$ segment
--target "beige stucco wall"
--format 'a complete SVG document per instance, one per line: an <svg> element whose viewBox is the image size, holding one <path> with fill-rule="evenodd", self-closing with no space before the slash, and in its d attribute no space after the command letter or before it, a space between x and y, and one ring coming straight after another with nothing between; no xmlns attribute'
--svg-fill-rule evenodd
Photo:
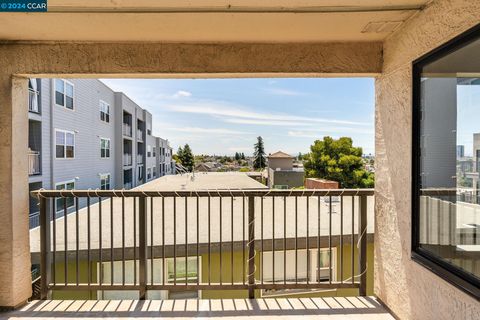
<svg viewBox="0 0 480 320"><path fill-rule="evenodd" d="M480 303L418 264L411 260L411 189L411 168L412 84L411 62L417 58L480 22L480 2L469 0L436 0L422 12L408 22L384 43L384 73L376 79L376 176L375 293L400 319L480 319Z"/></svg>

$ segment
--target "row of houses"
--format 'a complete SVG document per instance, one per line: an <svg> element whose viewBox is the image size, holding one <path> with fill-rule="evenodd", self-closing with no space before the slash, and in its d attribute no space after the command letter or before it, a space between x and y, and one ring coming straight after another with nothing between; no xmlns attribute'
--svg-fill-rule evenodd
<svg viewBox="0 0 480 320"><path fill-rule="evenodd" d="M152 114L141 107L122 92L116 92L99 80L91 79L30 79L28 107L29 113L28 144L29 149L28 158L29 190L46 189L129 189L162 176L175 173L175 163L172 159L172 149L168 140L152 135ZM38 226L38 202L32 198L30 204L30 228ZM58 207L58 215L62 214Z"/></svg>

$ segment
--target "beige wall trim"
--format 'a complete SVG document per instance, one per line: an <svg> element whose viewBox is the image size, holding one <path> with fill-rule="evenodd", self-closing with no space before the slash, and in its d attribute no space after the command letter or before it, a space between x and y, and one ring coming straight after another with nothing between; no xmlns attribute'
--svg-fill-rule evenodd
<svg viewBox="0 0 480 320"><path fill-rule="evenodd" d="M191 75L218 74L297 74L301 73L321 75L373 75L381 73L382 63L382 44L378 42L327 42L310 44L301 43L273 44L245 44L241 43L219 44L144 43L37 43L33 44L13 43L0 45L0 67L6 74L44 74L57 75L61 74L84 75L115 75L124 77L153 74L187 74Z"/></svg>

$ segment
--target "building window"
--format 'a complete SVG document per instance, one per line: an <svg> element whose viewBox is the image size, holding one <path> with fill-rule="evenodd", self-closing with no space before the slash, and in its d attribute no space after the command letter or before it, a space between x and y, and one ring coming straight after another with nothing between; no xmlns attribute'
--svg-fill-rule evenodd
<svg viewBox="0 0 480 320"><path fill-rule="evenodd" d="M461 288L476 298L480 298L480 235L478 189L480 166L478 149L480 149L480 124L477 120L480 116L480 68L477 58L480 54L480 26L413 62L413 129L412 238L412 258L448 281ZM463 146L461 152L457 152L457 146ZM471 165L460 165L467 160ZM475 172L470 172L469 167Z"/></svg>
<svg viewBox="0 0 480 320"><path fill-rule="evenodd" d="M139 181L143 180L143 166L139 166L138 169L138 179Z"/></svg>
<svg viewBox="0 0 480 320"><path fill-rule="evenodd" d="M151 146L149 145L147 145L147 157L151 157Z"/></svg>
<svg viewBox="0 0 480 320"><path fill-rule="evenodd" d="M156 147L154 147L156 146L152 147L152 153L153 157L156 157Z"/></svg>
<svg viewBox="0 0 480 320"><path fill-rule="evenodd" d="M100 115L100 120L105 122L108 123L110 122L110 105L105 102L101 100L99 101Z"/></svg>
<svg viewBox="0 0 480 320"><path fill-rule="evenodd" d="M280 282L284 280L284 275L287 282L295 282L296 279L303 282L307 281L314 283L318 281L323 282L336 281L336 248L332 248L332 264L330 265L330 248L324 248L319 251L316 249L310 249L307 255L307 250L298 250L296 255L295 250L279 251L275 251L275 258L274 262L272 251L267 251L263 253L263 276L264 281L271 282L274 280ZM262 296L282 295L300 292L307 292L313 289L270 289L268 290L262 290ZM287 261L285 273L284 272L284 261ZM275 266L275 275L273 275L273 263ZM307 271L307 261L309 268ZM297 258L295 263L295 254Z"/></svg>
<svg viewBox="0 0 480 320"><path fill-rule="evenodd" d="M110 190L111 175L108 173L106 174L101 174L100 177L100 189L103 190Z"/></svg>
<svg viewBox="0 0 480 320"><path fill-rule="evenodd" d="M153 167L152 170L152 174L154 178L157 176L156 167Z"/></svg>
<svg viewBox="0 0 480 320"><path fill-rule="evenodd" d="M67 209L67 210L75 205L75 198L71 197L59 197L61 198L56 198L56 211L62 214L63 216L63 212L65 209L65 204ZM61 182L56 184L56 190L71 190L75 189L75 184L74 180L70 180L70 181ZM55 216L59 218L59 215Z"/></svg>
<svg viewBox="0 0 480 320"><path fill-rule="evenodd" d="M151 168L147 168L147 180L150 180L151 179L152 169Z"/></svg>
<svg viewBox="0 0 480 320"><path fill-rule="evenodd" d="M74 87L72 83L63 79L55 79L55 99L56 105L58 105L66 108L72 110L74 109Z"/></svg>
<svg viewBox="0 0 480 320"><path fill-rule="evenodd" d="M55 132L56 154L56 158L59 159L70 158L74 158L75 154L75 135L73 132L56 129Z"/></svg>
<svg viewBox="0 0 480 320"><path fill-rule="evenodd" d="M147 129L147 133L150 137L151 135L151 129Z"/></svg>
<svg viewBox="0 0 480 320"><path fill-rule="evenodd" d="M101 138L101 143L100 141L101 147L101 158L110 158L110 139L102 138Z"/></svg>

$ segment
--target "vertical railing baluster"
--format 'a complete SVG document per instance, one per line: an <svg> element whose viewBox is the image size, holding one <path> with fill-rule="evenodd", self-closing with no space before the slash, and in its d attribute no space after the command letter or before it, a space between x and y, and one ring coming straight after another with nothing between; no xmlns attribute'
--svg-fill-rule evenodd
<svg viewBox="0 0 480 320"><path fill-rule="evenodd" d="M253 196L249 196L248 199L248 247L249 251L248 256L248 294L250 300L255 298L255 238L255 226L254 222L255 218L255 199Z"/></svg>
<svg viewBox="0 0 480 320"><path fill-rule="evenodd" d="M52 278L54 286L55 286L57 282L56 279L56 243L57 243L56 239L57 233L56 226L57 220L56 222L58 208L57 207L57 199L55 196L53 199L54 203L52 204L53 210L52 214L53 216L52 220L53 224L53 255Z"/></svg>
<svg viewBox="0 0 480 320"><path fill-rule="evenodd" d="M153 211L154 203L154 197L151 197L150 200L150 267L151 283L152 287L154 283L154 226L154 209Z"/></svg>
<svg viewBox="0 0 480 320"><path fill-rule="evenodd" d="M176 270L176 258L177 254L176 249L176 196L174 196L173 199L173 243L173 251L174 255L173 259L174 269L174 286L176 286L176 275L177 277Z"/></svg>
<svg viewBox="0 0 480 320"><path fill-rule="evenodd" d="M233 223L234 216L233 212L234 208L233 202L234 200L233 195L231 198L231 283L233 286L234 282L234 221Z"/></svg>
<svg viewBox="0 0 480 320"><path fill-rule="evenodd" d="M329 236L328 240L329 246L329 284L333 283L332 282L332 196L329 196Z"/></svg>
<svg viewBox="0 0 480 320"><path fill-rule="evenodd" d="M264 282L264 233L263 235L264 229L264 197L262 196L260 197L261 203L260 201L261 206L260 210L261 220L261 236L260 234L261 248L260 263L260 269L261 283L263 286Z"/></svg>
<svg viewBox="0 0 480 320"><path fill-rule="evenodd" d="M184 206L184 215L185 239L185 285L188 285L188 228L187 223L188 215L188 199L189 198L185 197Z"/></svg>
<svg viewBox="0 0 480 320"><path fill-rule="evenodd" d="M286 211L287 203L287 197L285 196L283 197L283 201L284 211L283 209L284 217L284 223L283 228L284 226L283 233L283 249L284 253L283 258L283 281L285 285L286 283L286 258L287 252L286 245L287 231L286 233L287 219Z"/></svg>
<svg viewBox="0 0 480 320"><path fill-rule="evenodd" d="M298 198L299 197L295 196L295 284L298 284Z"/></svg>
<svg viewBox="0 0 480 320"><path fill-rule="evenodd" d="M343 203L344 198L342 194L340 197L340 207L341 205L340 212L340 282L343 283L343 210L344 212Z"/></svg>
<svg viewBox="0 0 480 320"><path fill-rule="evenodd" d="M114 237L113 232L114 234L113 219L113 197L110 197L110 250L111 274L111 285L115 284L114 283L114 256L113 258L114 252Z"/></svg>
<svg viewBox="0 0 480 320"><path fill-rule="evenodd" d="M317 203L317 264L316 273L317 283L321 282L320 281L320 265L321 261L320 257L321 253L320 246L321 245L320 241L321 231L321 198L319 195L317 198L318 205Z"/></svg>
<svg viewBox="0 0 480 320"><path fill-rule="evenodd" d="M87 270L88 274L87 274L89 293L89 298L91 298L92 294L91 290L90 289L92 277L91 272L92 274L91 267L91 216L91 207L90 209L91 201L90 196L88 196L87 199Z"/></svg>
<svg viewBox="0 0 480 320"><path fill-rule="evenodd" d="M242 197L242 269L243 275L242 280L243 278L243 283L245 286L246 278L246 271L247 265L245 257L245 253L246 249L245 244L245 223L246 225L245 218L245 197Z"/></svg>
<svg viewBox="0 0 480 320"><path fill-rule="evenodd" d="M147 273L147 197L143 196L139 198L139 286L140 284L139 296L140 300L144 300L146 295Z"/></svg>
<svg viewBox="0 0 480 320"><path fill-rule="evenodd" d="M208 249L208 283L210 286L211 282L211 198L209 194L208 199Z"/></svg>
<svg viewBox="0 0 480 320"><path fill-rule="evenodd" d="M199 268L199 256L200 258L199 251L199 244L200 240L199 233L199 197L197 194L196 201L196 228L197 226L196 233L196 261L197 281L197 285L201 284L200 283Z"/></svg>
<svg viewBox="0 0 480 320"><path fill-rule="evenodd" d="M366 285L367 276L366 272L367 264L367 197L363 194L360 198L360 203L359 222L358 221L359 230L358 231L360 244L359 253L359 278L360 283L359 290L359 296L366 296L367 292Z"/></svg>
<svg viewBox="0 0 480 320"><path fill-rule="evenodd" d="M67 199L69 198L63 198L64 200L63 206L64 216L64 281L66 287L68 284L68 236L67 215Z"/></svg>
<svg viewBox="0 0 480 320"><path fill-rule="evenodd" d="M352 196L351 199L351 282L353 285L355 281L354 272L354 249L355 251L354 242L354 215L355 209L354 204L355 196Z"/></svg>
<svg viewBox="0 0 480 320"><path fill-rule="evenodd" d="M272 199L272 283L275 284L275 196L273 196Z"/></svg>
<svg viewBox="0 0 480 320"><path fill-rule="evenodd" d="M122 194L121 200L122 198L122 285L125 285L125 198Z"/></svg>
<svg viewBox="0 0 480 320"><path fill-rule="evenodd" d="M137 198L133 196L133 257L134 277L134 283L132 284L136 285L137 283L137 258L136 254L137 250L137 243L136 245L137 235L136 216L136 212L137 208L136 207Z"/></svg>
<svg viewBox="0 0 480 320"><path fill-rule="evenodd" d="M48 289L50 282L50 267L51 269L50 252L51 248L50 241L50 205L51 203L50 198L47 198L39 194L40 206L40 241L41 259L40 263L41 279L41 299L43 300L47 299L48 295Z"/></svg>
<svg viewBox="0 0 480 320"><path fill-rule="evenodd" d="M219 258L220 280L220 284L221 286L223 282L222 261L222 236L223 225L222 220L222 198L219 193Z"/></svg>
<svg viewBox="0 0 480 320"><path fill-rule="evenodd" d="M79 286L79 208L78 199L76 199L75 204L75 215L76 215L75 219L76 225L76 250L75 254L76 258L75 264L76 278L76 285Z"/></svg>
<svg viewBox="0 0 480 320"><path fill-rule="evenodd" d="M101 197L98 198L99 216L99 250L99 282L100 286L103 286L103 264L102 245L102 202ZM102 290L102 294L103 296L103 292Z"/></svg>
<svg viewBox="0 0 480 320"><path fill-rule="evenodd" d="M167 274L165 268L165 245L166 247L165 240L165 199L162 195L162 274L162 285L165 286L165 275Z"/></svg>
<svg viewBox="0 0 480 320"><path fill-rule="evenodd" d="M306 201L306 255L307 259L306 274L306 281L308 285L309 283L310 265L310 261L309 242L309 202L310 198L307 194Z"/></svg>

